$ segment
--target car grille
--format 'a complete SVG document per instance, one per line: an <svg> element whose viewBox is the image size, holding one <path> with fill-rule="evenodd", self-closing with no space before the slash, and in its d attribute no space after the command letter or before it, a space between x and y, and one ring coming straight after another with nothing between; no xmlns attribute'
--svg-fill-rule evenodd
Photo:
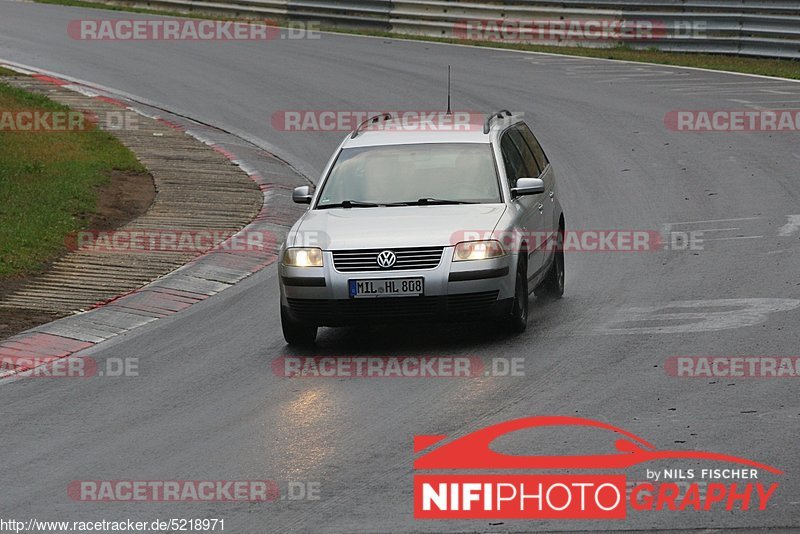
<svg viewBox="0 0 800 534"><path fill-rule="evenodd" d="M443 252L443 247L424 247L422 248L387 249L351 250L333 251L333 258L334 268L339 272L372 271L387 271L433 269L439 265ZM377 263L377 257L383 250L391 250L397 258L395 265L390 268L380 268Z"/></svg>
<svg viewBox="0 0 800 534"><path fill-rule="evenodd" d="M413 320L428 321L436 319L468 316L476 318L493 310L499 292L495 290L486 292L440 296L375 298L337 300L287 298L291 313L298 319L324 325L334 326L364 322L390 322L398 320Z"/></svg>

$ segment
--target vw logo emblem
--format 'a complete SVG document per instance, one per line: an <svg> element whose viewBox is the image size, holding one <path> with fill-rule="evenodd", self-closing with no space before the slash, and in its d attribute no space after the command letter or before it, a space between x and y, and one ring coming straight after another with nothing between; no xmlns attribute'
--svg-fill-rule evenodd
<svg viewBox="0 0 800 534"><path fill-rule="evenodd" d="M379 253L376 260L379 267L384 268L390 268L394 266L396 262L396 256L391 250L386 250Z"/></svg>

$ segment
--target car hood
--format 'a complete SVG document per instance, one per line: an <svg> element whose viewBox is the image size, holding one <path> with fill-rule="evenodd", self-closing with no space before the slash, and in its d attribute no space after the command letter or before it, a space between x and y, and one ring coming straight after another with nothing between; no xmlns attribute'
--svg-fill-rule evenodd
<svg viewBox="0 0 800 534"><path fill-rule="evenodd" d="M481 236L490 233L495 227L505 210L505 204L476 204L472 205L447 205L415 206L310 210L300 220L295 232L289 236L289 246L319 246L326 250L443 246L451 245L463 239L464 232L480 232Z"/></svg>

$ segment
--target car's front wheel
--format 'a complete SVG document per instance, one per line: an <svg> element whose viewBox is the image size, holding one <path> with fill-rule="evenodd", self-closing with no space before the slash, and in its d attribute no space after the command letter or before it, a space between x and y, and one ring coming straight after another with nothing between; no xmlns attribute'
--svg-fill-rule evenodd
<svg viewBox="0 0 800 534"><path fill-rule="evenodd" d="M313 344L316 338L318 327L307 323L299 321L291 317L285 307L281 306L281 323L283 335L287 343L291 345L309 345Z"/></svg>
<svg viewBox="0 0 800 534"><path fill-rule="evenodd" d="M559 230L557 237L557 243L552 264L545 279L534 291L535 295L539 297L561 298L564 294L565 282L564 253L564 230L562 226Z"/></svg>
<svg viewBox="0 0 800 534"><path fill-rule="evenodd" d="M528 299L529 295L528 291L527 270L523 261L517 267L515 286L515 293L510 312L501 322L500 327L507 331L514 333L524 333L527 327L528 317Z"/></svg>

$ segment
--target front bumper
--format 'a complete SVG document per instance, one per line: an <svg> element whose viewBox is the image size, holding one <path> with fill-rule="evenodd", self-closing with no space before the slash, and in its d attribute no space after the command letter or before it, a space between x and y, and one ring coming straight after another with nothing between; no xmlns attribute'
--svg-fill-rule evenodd
<svg viewBox="0 0 800 534"><path fill-rule="evenodd" d="M341 326L366 323L465 321L508 313L513 298L516 260L511 254L497 259L462 262L452 262L453 247L445 247L441 260L436 268L416 270L393 270L354 272L339 272L333 266L333 257L330 251L323 251L324 267L303 268L279 266L281 293L281 304L294 319L322 326ZM424 281L424 295L412 297L349 298L349 279L361 280L422 277Z"/></svg>

